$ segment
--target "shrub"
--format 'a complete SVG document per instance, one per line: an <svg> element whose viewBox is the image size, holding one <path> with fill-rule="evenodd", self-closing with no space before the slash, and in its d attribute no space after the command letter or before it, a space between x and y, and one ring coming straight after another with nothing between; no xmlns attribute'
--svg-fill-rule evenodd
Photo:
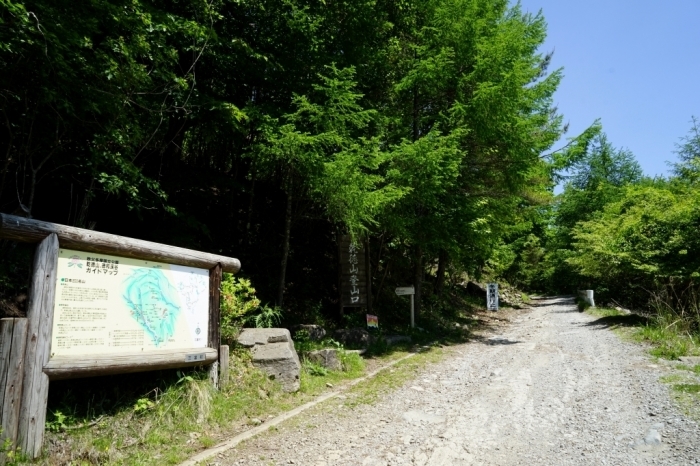
<svg viewBox="0 0 700 466"><path fill-rule="evenodd" d="M231 274L225 273L222 280L221 287L221 337L223 341L231 344L244 324L247 318L260 308L260 300L255 296L256 291L249 280L244 278L237 278Z"/></svg>

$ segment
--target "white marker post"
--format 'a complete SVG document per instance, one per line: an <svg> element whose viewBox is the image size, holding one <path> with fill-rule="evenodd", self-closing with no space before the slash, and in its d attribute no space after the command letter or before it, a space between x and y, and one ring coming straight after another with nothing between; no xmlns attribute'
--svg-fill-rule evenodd
<svg viewBox="0 0 700 466"><path fill-rule="evenodd" d="M488 283L487 286L487 310L494 311L498 311L499 306L498 283Z"/></svg>
<svg viewBox="0 0 700 466"><path fill-rule="evenodd" d="M411 328L415 327L414 310L414 300L415 290L413 286L407 287L397 287L395 290L396 295L399 296L406 295L410 295L410 306Z"/></svg>

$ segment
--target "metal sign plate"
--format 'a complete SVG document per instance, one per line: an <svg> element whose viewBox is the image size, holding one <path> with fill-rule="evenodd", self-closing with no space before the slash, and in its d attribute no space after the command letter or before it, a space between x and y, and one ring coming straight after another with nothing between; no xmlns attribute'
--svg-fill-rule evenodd
<svg viewBox="0 0 700 466"><path fill-rule="evenodd" d="M413 295L415 294L415 290L413 286L409 286L411 287L397 287L395 290L396 295L400 296L403 295Z"/></svg>

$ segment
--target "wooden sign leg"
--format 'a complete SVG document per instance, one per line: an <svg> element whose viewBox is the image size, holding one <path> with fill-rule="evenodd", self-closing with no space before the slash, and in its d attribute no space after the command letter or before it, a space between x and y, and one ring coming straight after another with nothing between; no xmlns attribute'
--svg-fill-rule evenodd
<svg viewBox="0 0 700 466"><path fill-rule="evenodd" d="M27 311L28 329L24 360L24 379L19 426L19 444L23 452L31 458L36 458L42 453L49 383L49 378L42 370L49 360L50 352L59 246L57 235L52 233L37 246L33 264L33 272Z"/></svg>
<svg viewBox="0 0 700 466"><path fill-rule="evenodd" d="M0 320L0 430L0 446L9 438L11 450L15 449L17 445L17 438L23 380L23 365L27 331L27 318L7 318ZM6 459L0 452L0 464L4 464Z"/></svg>
<svg viewBox="0 0 700 466"><path fill-rule="evenodd" d="M208 347L220 351L220 290L222 278L222 268L221 264L217 264L214 268L210 269L209 299L209 324ZM210 371L209 376L211 381L215 388L218 388L219 382L219 376L218 372L219 366L219 360L210 366ZM219 353L219 358L222 356Z"/></svg>
<svg viewBox="0 0 700 466"><path fill-rule="evenodd" d="M221 345L219 352L219 387L225 387L229 380L229 345Z"/></svg>

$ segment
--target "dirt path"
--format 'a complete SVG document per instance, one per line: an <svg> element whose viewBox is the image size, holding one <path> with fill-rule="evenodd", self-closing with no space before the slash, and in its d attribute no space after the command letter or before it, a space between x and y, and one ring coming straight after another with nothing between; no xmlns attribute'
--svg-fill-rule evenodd
<svg viewBox="0 0 700 466"><path fill-rule="evenodd" d="M340 400L303 415L276 432L270 432L214 459L209 464L232 465L464 465L571 464L602 465L658 464L671 465L700 464L700 426L680 414L671 404L666 387L657 380L667 368L652 363L642 347L622 341L610 331L597 325L594 318L576 311L573 301L562 299L541 300L531 310L519 312L501 332L458 347L441 363L428 367L416 378L374 404L349 407Z"/></svg>

